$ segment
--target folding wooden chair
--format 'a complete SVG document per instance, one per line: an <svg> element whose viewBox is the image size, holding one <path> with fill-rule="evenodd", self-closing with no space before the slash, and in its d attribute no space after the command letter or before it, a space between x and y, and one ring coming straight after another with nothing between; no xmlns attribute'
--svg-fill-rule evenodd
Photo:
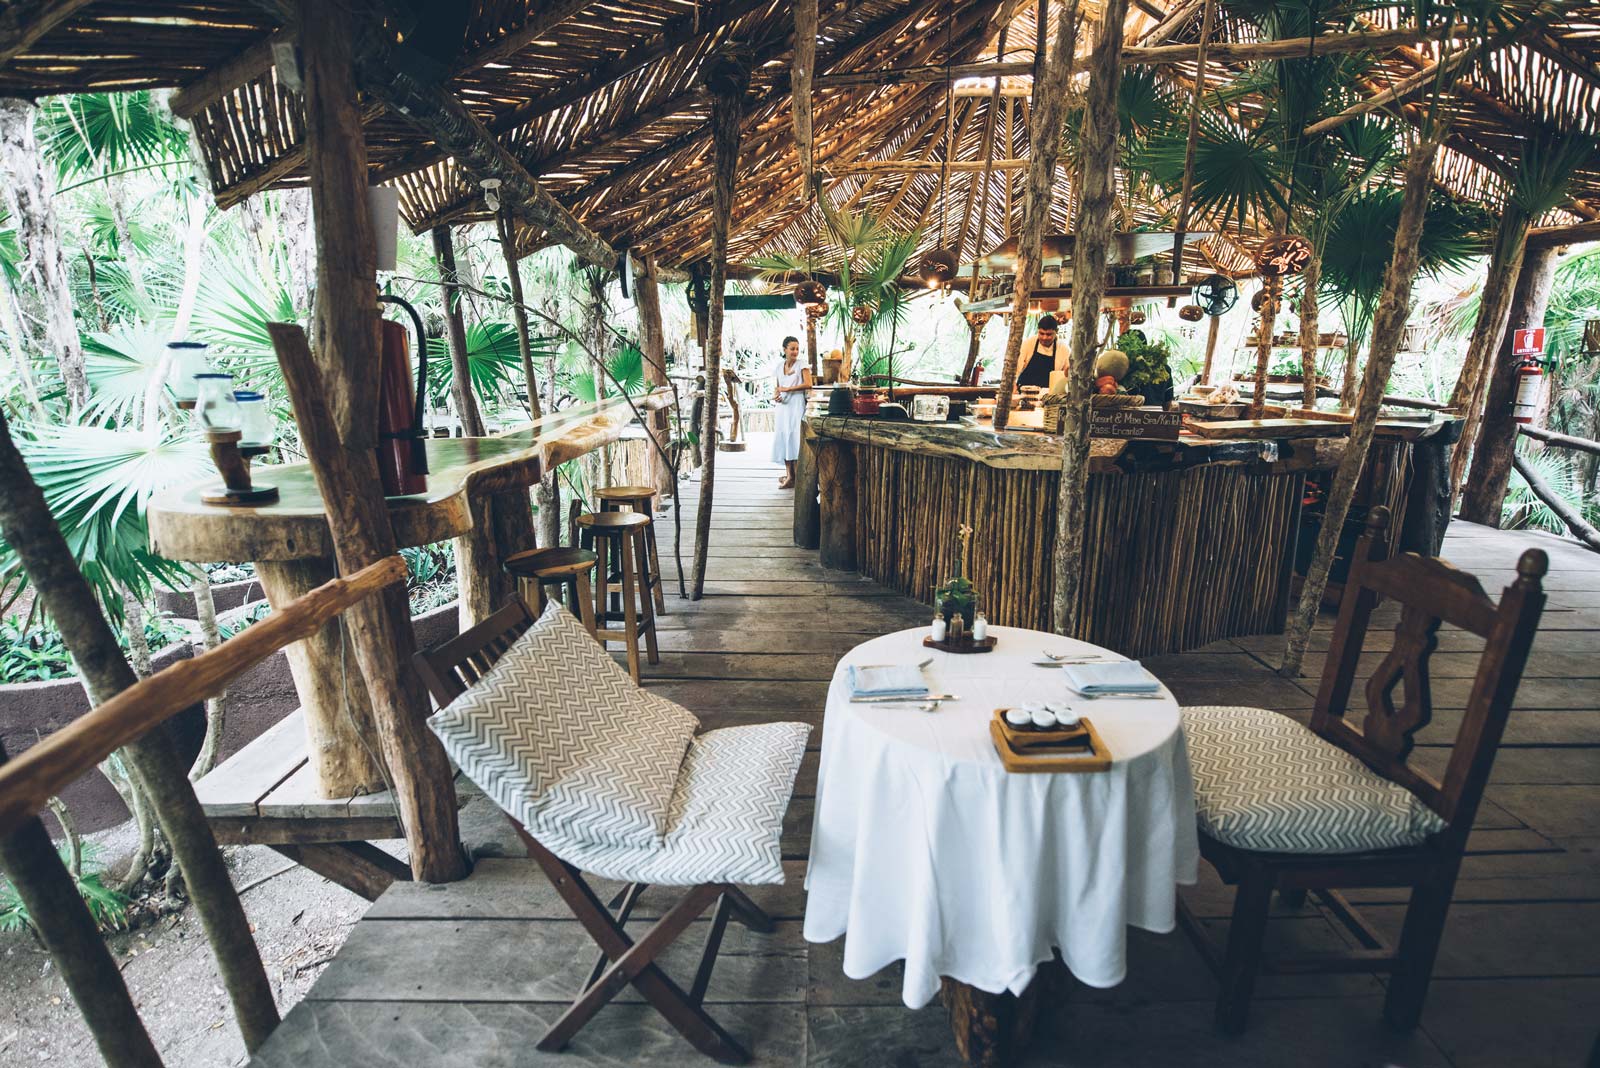
<svg viewBox="0 0 1600 1068"><path fill-rule="evenodd" d="M747 1062L750 1054L705 1011L703 1003L728 920L733 919L754 931L771 932L772 920L731 882L705 882L694 886L637 940L623 928L647 883L632 880L607 906L585 880L578 866L561 858L508 814L530 857L535 860L601 951L575 1002L538 1042L538 1050L560 1051L600 1008L630 984L677 1030L701 1052L725 1064ZM442 709L477 683L534 623L536 618L519 598L464 634L435 648L417 653L415 664ZM654 962L699 916L714 906L696 973L685 991Z"/></svg>
<svg viewBox="0 0 1600 1068"><path fill-rule="evenodd" d="M1419 1020L1462 858L1546 599L1540 584L1549 564L1545 552L1530 548L1517 563L1517 577L1495 604L1475 577L1434 558L1408 553L1386 559L1386 510L1379 508L1357 546L1308 732L1275 713L1239 708L1185 708L1184 717L1199 806L1201 853L1237 891L1226 948L1220 952L1180 899L1180 920L1220 979L1215 1024L1224 1034L1243 1031L1257 973L1389 971L1384 1018L1397 1029L1412 1029ZM1432 709L1427 665L1443 621L1486 640L1442 782L1408 763L1416 733L1430 722ZM1291 904L1302 903L1310 890L1362 947L1351 954L1264 962L1261 950L1274 888ZM1392 646L1365 684L1365 713L1357 724L1346 717L1371 616L1382 598L1402 606ZM1338 888L1412 887L1398 946L1393 949L1344 897ZM1374 835L1370 801L1410 806L1415 841L1386 848L1349 848ZM1312 776L1327 772L1330 760L1345 762L1340 788L1325 787Z"/></svg>

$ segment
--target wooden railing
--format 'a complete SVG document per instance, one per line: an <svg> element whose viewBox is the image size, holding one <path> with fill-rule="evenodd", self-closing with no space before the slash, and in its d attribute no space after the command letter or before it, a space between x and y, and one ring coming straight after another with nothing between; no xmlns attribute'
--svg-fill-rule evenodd
<svg viewBox="0 0 1600 1068"><path fill-rule="evenodd" d="M1600 552L1600 531L1582 516L1581 511L1559 496L1520 455L1513 454L1513 465L1536 497L1561 519L1573 536L1591 549ZM1519 423L1518 434L1553 446L1600 455L1600 442L1571 436Z"/></svg>
<svg viewBox="0 0 1600 1068"><path fill-rule="evenodd" d="M353 604L407 577L404 559L397 555L385 557L346 578L335 579L294 600L216 648L177 663L128 687L11 761L0 749L0 858L75 997L105 1062L113 1068L159 1068L161 1061L138 1016L119 971L57 857L37 816L63 787L96 768L111 752L138 740L182 710L223 691L232 679L295 641L306 639ZM260 972L261 983L249 997L228 986L250 1053L278 1021L257 948L245 933L242 944L224 946L208 923L206 930L225 975L232 971Z"/></svg>

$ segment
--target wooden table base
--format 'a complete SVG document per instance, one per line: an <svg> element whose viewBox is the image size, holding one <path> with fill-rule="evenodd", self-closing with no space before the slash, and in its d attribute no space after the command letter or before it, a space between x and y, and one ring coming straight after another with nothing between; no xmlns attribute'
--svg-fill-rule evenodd
<svg viewBox="0 0 1600 1068"><path fill-rule="evenodd" d="M941 998L948 1011L957 1048L968 1068L999 1068L1020 1063L1031 1042L1037 1018L1039 990L1048 981L1044 970L1053 964L1042 965L1034 981L1020 997L1009 993L991 994L947 977L941 977Z"/></svg>

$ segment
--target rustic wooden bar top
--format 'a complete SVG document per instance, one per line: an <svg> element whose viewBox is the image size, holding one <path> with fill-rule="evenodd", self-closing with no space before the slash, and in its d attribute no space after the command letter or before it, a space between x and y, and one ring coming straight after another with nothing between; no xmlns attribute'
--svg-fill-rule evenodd
<svg viewBox="0 0 1600 1068"><path fill-rule="evenodd" d="M427 544L465 534L472 526L470 499L537 482L546 470L618 439L634 415L626 399L618 397L562 410L534 423L490 437L427 439L428 489L424 494L390 499L389 505L396 541L403 547ZM332 557L333 547L321 496L309 465L303 463L255 468L256 481L278 487L280 500L260 507L206 506L199 501L201 491L218 480L160 494L151 501L148 516L152 549L167 558L192 561L279 561ZM660 390L633 400L641 412L669 405L671 393Z"/></svg>

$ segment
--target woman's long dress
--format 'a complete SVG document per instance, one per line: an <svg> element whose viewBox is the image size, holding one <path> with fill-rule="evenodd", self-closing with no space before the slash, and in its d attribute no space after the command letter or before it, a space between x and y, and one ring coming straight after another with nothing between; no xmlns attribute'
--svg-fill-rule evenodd
<svg viewBox="0 0 1600 1068"><path fill-rule="evenodd" d="M804 414L807 394L802 390L782 394L782 399L775 407L775 420L772 450L772 461L778 463L797 460L799 456L801 426ZM774 377L778 387L792 387L802 384L806 365L797 359L792 372L784 373L784 363L780 359L774 369Z"/></svg>

